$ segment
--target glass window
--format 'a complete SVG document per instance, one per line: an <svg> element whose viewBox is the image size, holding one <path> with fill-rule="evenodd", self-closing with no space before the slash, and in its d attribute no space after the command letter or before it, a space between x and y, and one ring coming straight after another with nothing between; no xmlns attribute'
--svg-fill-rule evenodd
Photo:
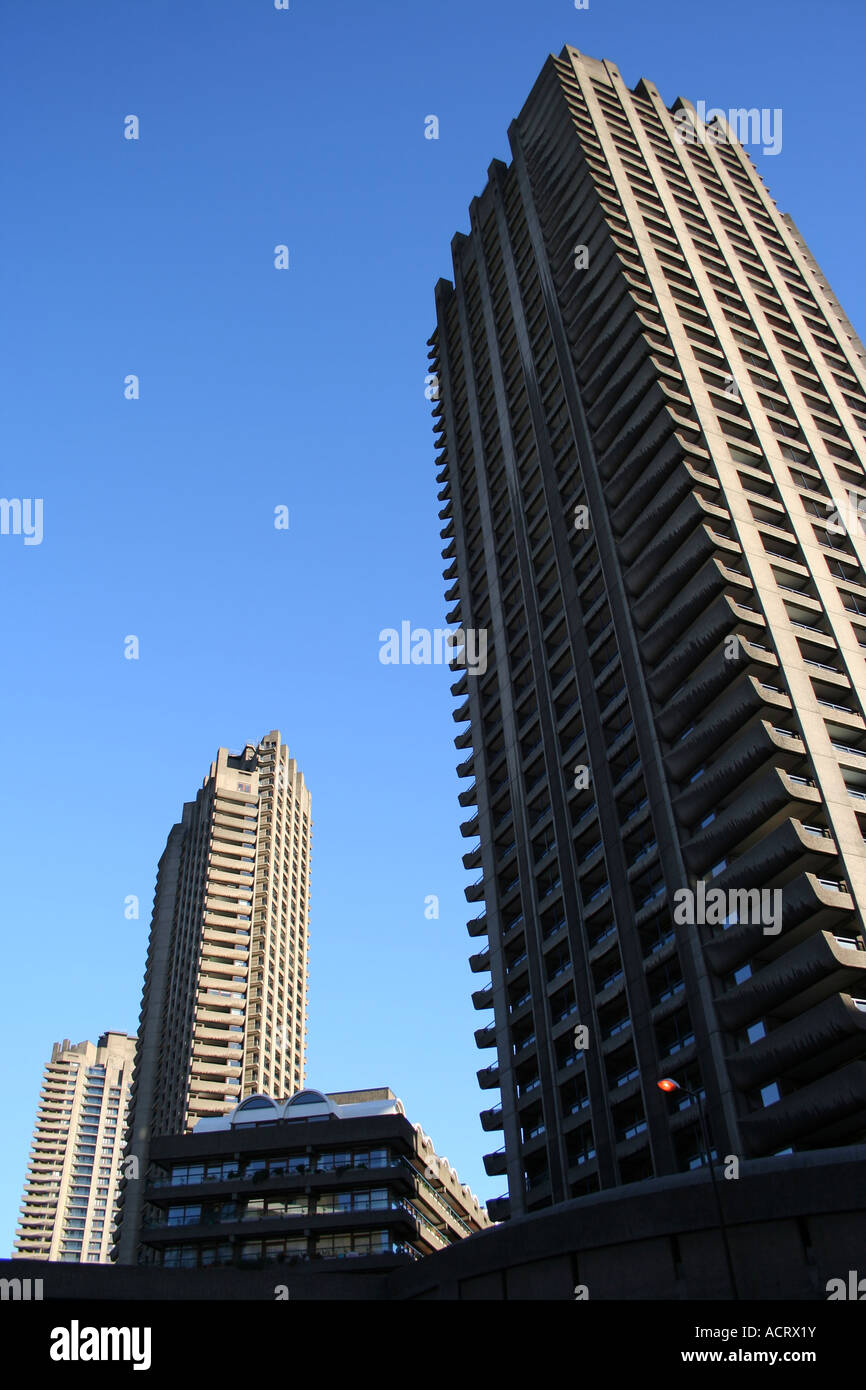
<svg viewBox="0 0 866 1390"><path fill-rule="evenodd" d="M202 1163L193 1165L182 1165L176 1166L172 1169L171 1178L172 1185L192 1185L204 1181L204 1169Z"/></svg>
<svg viewBox="0 0 866 1390"><path fill-rule="evenodd" d="M197 1251L195 1246L167 1246L163 1252L163 1266L168 1267L195 1267L197 1263Z"/></svg>
<svg viewBox="0 0 866 1390"><path fill-rule="evenodd" d="M264 1242L264 1258L269 1261L281 1262L287 1258L307 1257L307 1238L302 1236L268 1240Z"/></svg>
<svg viewBox="0 0 866 1390"><path fill-rule="evenodd" d="M316 1245L316 1255L320 1258L346 1258L386 1252L389 1248L389 1240L387 1231L373 1231L371 1232L353 1232L320 1236Z"/></svg>
<svg viewBox="0 0 866 1390"><path fill-rule="evenodd" d="M201 1224L201 1204L196 1204L170 1206L168 1210L167 1224L171 1226L194 1224Z"/></svg>
<svg viewBox="0 0 866 1390"><path fill-rule="evenodd" d="M231 1263L232 1257L232 1248L230 1242L222 1242L215 1244L205 1244L200 1247L200 1262L201 1266L216 1265L226 1265Z"/></svg>
<svg viewBox="0 0 866 1390"><path fill-rule="evenodd" d="M266 1213L268 1217L288 1217L308 1214L309 1200L306 1194L297 1194L299 1195L282 1198L272 1198L267 1200L266 1207Z"/></svg>
<svg viewBox="0 0 866 1390"><path fill-rule="evenodd" d="M317 1213L331 1213L351 1210L352 1203L352 1194L348 1191L342 1192L322 1193L318 1194L316 1209Z"/></svg>
<svg viewBox="0 0 866 1390"><path fill-rule="evenodd" d="M368 1190L355 1193L354 1208L362 1210L374 1210L387 1209L389 1202L389 1195L387 1189L383 1188Z"/></svg>
<svg viewBox="0 0 866 1390"><path fill-rule="evenodd" d="M337 1171L341 1168L352 1167L352 1154L348 1151L336 1151L334 1152L321 1152L317 1158L317 1171Z"/></svg>

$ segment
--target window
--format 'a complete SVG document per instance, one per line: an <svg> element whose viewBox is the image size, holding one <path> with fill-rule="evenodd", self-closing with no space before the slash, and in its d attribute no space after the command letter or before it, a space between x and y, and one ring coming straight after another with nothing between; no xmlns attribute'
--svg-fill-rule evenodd
<svg viewBox="0 0 866 1390"><path fill-rule="evenodd" d="M352 1210L370 1211L375 1210L387 1210L390 1203L389 1193L385 1187L374 1189L358 1189L329 1193L325 1192L318 1195L316 1209L317 1213L335 1213Z"/></svg>
<svg viewBox="0 0 866 1390"><path fill-rule="evenodd" d="M320 1236L316 1243L315 1253L318 1258L343 1258L384 1253L390 1249L388 1232L384 1230L368 1232L353 1232Z"/></svg>
<svg viewBox="0 0 866 1390"><path fill-rule="evenodd" d="M275 1198L249 1198L241 1215L241 1219L246 1221L287 1217L307 1216L310 1201L305 1193ZM222 1219L234 1219L226 1216Z"/></svg>
<svg viewBox="0 0 866 1390"><path fill-rule="evenodd" d="M316 1170L329 1172L352 1167L352 1155L350 1151L335 1151L333 1152L322 1152L318 1154L316 1161Z"/></svg>

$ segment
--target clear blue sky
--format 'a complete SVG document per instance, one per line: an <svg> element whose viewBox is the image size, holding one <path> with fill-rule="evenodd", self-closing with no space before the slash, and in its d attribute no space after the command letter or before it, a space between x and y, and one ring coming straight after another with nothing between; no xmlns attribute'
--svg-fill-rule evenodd
<svg viewBox="0 0 866 1390"><path fill-rule="evenodd" d="M309 780L314 816L308 1081L327 1090L389 1083L482 1199L502 1191L504 1179L486 1179L480 1157L500 1140L481 1133L476 1069L492 1059L475 1048L470 973L462 841L448 669L380 665L378 633L384 627L445 625L432 442L424 382L436 279L450 273L450 242L494 157L509 158L506 134L547 55L566 43L617 62L628 85L646 75L671 103L679 93L712 106L783 108L782 153L755 159L781 209L791 211L860 333L864 332L862 117L863 6L856 0L727 0L723 6L600 0L577 12L571 0L364 0L293 0L287 13L268 0L6 0L0 21L2 185L2 495L45 499L43 544L0 536L5 791L2 808L2 1030L4 1141L0 1155L0 1252L12 1241L42 1068L54 1040L136 1028L156 865L168 832L222 744L235 749L279 726ZM289 245L291 269L274 270L273 247ZM141 920L124 920L126 895L141 897ZM140 117L140 141L122 138L126 115ZM123 659L126 635L140 637L140 661ZM273 529L273 508L290 507L289 531ZM141 399L124 400L123 380L139 375ZM426 895L440 896L440 920L424 919ZM424 139L424 118L439 116L440 140Z"/></svg>

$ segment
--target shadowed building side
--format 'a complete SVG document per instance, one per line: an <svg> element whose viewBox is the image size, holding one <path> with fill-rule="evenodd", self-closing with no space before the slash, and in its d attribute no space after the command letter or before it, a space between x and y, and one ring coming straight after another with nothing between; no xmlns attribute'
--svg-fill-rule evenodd
<svg viewBox="0 0 866 1390"><path fill-rule="evenodd" d="M485 190L470 205L470 233L453 239L454 280L436 285L437 327L430 340L448 621L489 632L487 673L454 680L467 867L481 874L465 895L474 905L472 970L491 978L472 998L492 1018L475 1033L479 1048L495 1053L478 1082L500 1098L480 1118L504 1143L484 1159L488 1173L507 1176L509 1196L490 1204L496 1218L539 1209L594 1191L689 1169L707 1161L695 1099L706 1100L714 1150L742 1158L856 1142L866 1134L866 952L864 948L866 772L866 549L857 511L866 512L864 350L790 219L781 215L724 119L707 128L682 99L669 110L650 81L628 91L616 67L567 49L549 58L510 134L512 163L493 162ZM689 913L708 884L726 894L723 912ZM671 1101L655 1084L668 1073L684 1088Z"/></svg>

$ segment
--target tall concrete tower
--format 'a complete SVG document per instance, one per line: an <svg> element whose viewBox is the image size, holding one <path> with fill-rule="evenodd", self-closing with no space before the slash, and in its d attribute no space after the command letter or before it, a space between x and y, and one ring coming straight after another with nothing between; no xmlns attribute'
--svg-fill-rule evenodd
<svg viewBox="0 0 866 1390"><path fill-rule="evenodd" d="M13 1257L73 1263L108 1262L113 1224L116 1213L136 1039L123 1033L107 1032L95 1044L85 1041L73 1045L68 1039L54 1044L44 1075Z"/></svg>
<svg viewBox="0 0 866 1390"><path fill-rule="evenodd" d="M602 1188L697 1167L706 1160L699 1109L705 1103L716 1154L751 1157L851 1143L866 1137L866 851L866 537L859 517L866 513L866 353L793 222L776 208L740 141L766 129L762 113L734 112L705 123L687 101L668 108L650 81L628 89L616 67L567 49L549 58L510 133L512 163L493 162L485 190L470 205L471 232L452 241L454 282L440 281L431 348L449 621L489 632L487 674L455 679L466 838L475 841L463 863L482 872L470 889L473 970L491 977L473 1001L493 1016L475 1037L494 1059L478 1073L481 1087L501 1097L481 1118L505 1143L485 1158L487 1172L507 1175L509 1189L490 1214L524 1213ZM681 1087L665 1095L656 1084L668 1075Z"/></svg>
<svg viewBox="0 0 866 1390"><path fill-rule="evenodd" d="M123 1198L124 1214L138 1203L141 1177L146 1176L150 1137L184 1133L203 1117L228 1113L246 1096L260 1092L283 1097L304 1087L311 815L310 796L302 774L275 730L256 745L249 744L237 755L221 747L194 802L185 804L181 821L171 831L159 867L145 977L131 1111L128 1155L132 1160ZM118 1259L126 1259L122 1237Z"/></svg>

